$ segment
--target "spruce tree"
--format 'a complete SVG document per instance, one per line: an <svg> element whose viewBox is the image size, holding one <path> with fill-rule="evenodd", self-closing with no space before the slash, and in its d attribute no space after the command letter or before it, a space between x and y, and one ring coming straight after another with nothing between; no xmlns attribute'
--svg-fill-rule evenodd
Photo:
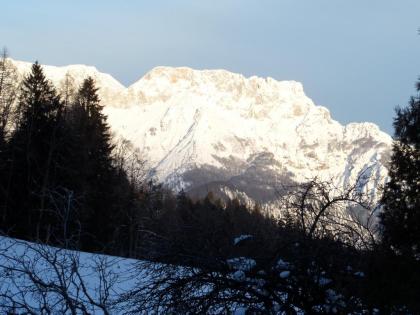
<svg viewBox="0 0 420 315"><path fill-rule="evenodd" d="M410 99L408 107L396 109L396 116L394 120L395 138L389 174L390 179L385 188L383 198L384 210L381 218L383 227L383 239L386 245L390 246L396 252L407 256L420 258L420 97L418 95ZM420 90L420 80L416 85L418 93Z"/></svg>
<svg viewBox="0 0 420 315"><path fill-rule="evenodd" d="M109 175L113 170L112 159L112 154L113 146L111 142L111 134L105 116L102 112L103 107L100 102L97 92L98 90L95 86L94 80L89 76L83 83L78 92L75 108L75 118L79 120L76 124L80 135L79 139L84 156L83 162L89 170L91 176L99 180L101 177Z"/></svg>
<svg viewBox="0 0 420 315"><path fill-rule="evenodd" d="M61 124L62 104L52 85L46 78L40 65L36 62L32 67L31 72L23 81L18 106L19 117L17 127L11 137L9 144L10 160L11 160L10 171L11 184L8 199L9 211L11 215L10 226L16 226L18 236L28 238L35 238L44 241L48 241L53 232L54 223L57 218L54 214L55 209L50 194L55 188L61 162L59 159L62 133Z"/></svg>
<svg viewBox="0 0 420 315"><path fill-rule="evenodd" d="M118 189L117 174L112 157L113 145L111 141L111 134L105 116L102 112L103 107L100 102L93 78L89 77L82 84L77 93L75 103L72 107L70 115L73 134L78 147L73 154L74 168L76 170L74 186L80 197L80 202L83 239L84 248L90 250L97 250L104 246L108 246L113 239L116 222L113 221L117 214L116 205L118 197L115 193Z"/></svg>

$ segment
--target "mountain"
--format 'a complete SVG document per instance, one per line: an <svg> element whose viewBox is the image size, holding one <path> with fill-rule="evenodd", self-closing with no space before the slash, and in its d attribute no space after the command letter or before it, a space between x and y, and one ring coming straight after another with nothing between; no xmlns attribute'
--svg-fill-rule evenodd
<svg viewBox="0 0 420 315"><path fill-rule="evenodd" d="M48 78L59 90L64 83L67 73L74 80L73 84L77 87L82 83L85 78L89 76L93 77L100 88L99 94L104 103L108 103L124 105L118 102L121 102L120 95L124 94L126 88L109 74L101 73L94 66L76 65L72 65L59 67L46 65L43 65L43 69L45 74ZM31 69L33 63L11 60L15 66L20 77L23 78Z"/></svg>
<svg viewBox="0 0 420 315"><path fill-rule="evenodd" d="M56 86L60 85L67 71L78 84L89 74L96 80L109 122L115 133L129 140L145 154L151 169L150 174L176 190L183 189L195 196L202 196L211 191L221 197L238 197L246 201L269 203L277 198L282 186L306 181L315 177L329 181L340 188L350 185L363 173L371 178L363 188L375 199L379 197L378 188L386 181L392 138L372 123L351 123L344 126L331 118L328 108L316 105L306 96L300 83L293 81L277 81L271 78L246 77L223 70L195 70L188 68L156 67L127 89L108 74L100 73L96 68L80 65L64 67L45 66L45 73ZM29 70L31 64L15 61L19 73L24 74Z"/></svg>

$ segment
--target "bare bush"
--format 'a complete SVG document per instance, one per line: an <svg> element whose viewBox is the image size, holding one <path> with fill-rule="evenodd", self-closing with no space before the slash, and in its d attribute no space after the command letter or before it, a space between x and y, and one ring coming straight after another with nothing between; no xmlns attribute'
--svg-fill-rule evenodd
<svg viewBox="0 0 420 315"><path fill-rule="evenodd" d="M18 76L16 68L8 58L7 51L8 50L4 49L0 57L0 138L8 138L14 119L15 103L18 95L17 94L19 83Z"/></svg>
<svg viewBox="0 0 420 315"><path fill-rule="evenodd" d="M114 135L114 139L115 144L113 154L114 159L116 168L122 172L126 173L129 181L132 186L135 190L139 190L143 186L146 181L147 173L147 169L146 160L143 153L139 149L134 147L132 143L128 140L121 137L117 137Z"/></svg>
<svg viewBox="0 0 420 315"><path fill-rule="evenodd" d="M61 249L39 244L34 244L2 237L0 244L0 276L2 280L0 287L0 312L10 314L91 314L95 313L112 314L119 306L117 301L119 296L117 284L121 282L124 277L116 271L116 267L119 263L118 259L97 255L88 255L78 252Z"/></svg>
<svg viewBox="0 0 420 315"><path fill-rule="evenodd" d="M280 198L279 207L282 212L282 219L297 225L302 232L302 237L311 239L316 238L330 237L335 240L343 242L357 248L369 249L375 246L378 229L377 213L380 207L379 203L374 201L363 189L370 178L365 171L360 174L353 184L344 188L340 188L333 185L331 181L321 181L316 178L305 183L291 187L285 188L286 193Z"/></svg>

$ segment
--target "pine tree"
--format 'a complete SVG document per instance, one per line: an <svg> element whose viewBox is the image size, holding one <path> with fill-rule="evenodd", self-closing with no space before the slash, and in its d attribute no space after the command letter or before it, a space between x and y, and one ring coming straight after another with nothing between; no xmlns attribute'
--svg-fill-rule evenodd
<svg viewBox="0 0 420 315"><path fill-rule="evenodd" d="M52 85L46 78L40 65L36 62L32 67L31 73L23 80L18 107L19 116L17 127L11 137L9 144L10 159L12 162L10 168L11 185L8 200L11 216L10 226L16 226L18 235L22 237L31 238L47 241L53 233L52 229L57 218L54 214L54 207L50 199L50 192L55 189L57 179L61 162L59 157L62 143L61 138L62 132L61 127L62 104Z"/></svg>
<svg viewBox="0 0 420 315"><path fill-rule="evenodd" d="M395 138L391 163L391 167L389 172L390 180L386 185L383 197L384 210L381 218L383 226L383 238L385 243L399 253L408 256L420 258L420 94L415 97L411 97L408 107L396 109L396 116L394 120ZM420 80L416 85L418 93L420 90Z"/></svg>

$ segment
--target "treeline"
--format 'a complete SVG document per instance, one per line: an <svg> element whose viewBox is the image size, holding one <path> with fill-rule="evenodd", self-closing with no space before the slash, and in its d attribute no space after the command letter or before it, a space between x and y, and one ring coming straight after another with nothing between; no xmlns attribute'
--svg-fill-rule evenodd
<svg viewBox="0 0 420 315"><path fill-rule="evenodd" d="M154 259L166 257L182 257L181 247L187 247L197 253L205 251L211 253L214 248L222 250L225 242L229 242L235 234L255 231L274 224L257 209L249 210L234 200L225 205L209 197L202 201L193 202L182 192L177 196L152 182L145 182L141 175L143 162L138 152L132 151L127 143L113 138L106 120L93 78L86 78L79 87L75 87L71 77L65 78L59 92L45 76L42 67L37 63L33 64L31 72L20 82L13 66L4 55L0 63L1 124L0 129L0 228L3 233L17 238L88 251ZM180 255L173 255L177 249ZM156 234L162 242L157 242ZM172 242L163 242L164 238Z"/></svg>
<svg viewBox="0 0 420 315"><path fill-rule="evenodd" d="M54 244L75 241L84 249L97 250L101 244L108 244L117 236L112 225L120 223L120 212L130 204L130 190L126 175L123 170L117 168L112 154L113 148L109 128L103 115L93 78L87 78L71 98L65 101L63 95L59 95L53 86L46 78L39 63L35 63L32 67L31 73L26 76L18 89L7 92L17 97L16 102L10 106L9 115L3 129L1 142L1 227L3 231L16 237ZM5 63L4 67L11 67Z"/></svg>

